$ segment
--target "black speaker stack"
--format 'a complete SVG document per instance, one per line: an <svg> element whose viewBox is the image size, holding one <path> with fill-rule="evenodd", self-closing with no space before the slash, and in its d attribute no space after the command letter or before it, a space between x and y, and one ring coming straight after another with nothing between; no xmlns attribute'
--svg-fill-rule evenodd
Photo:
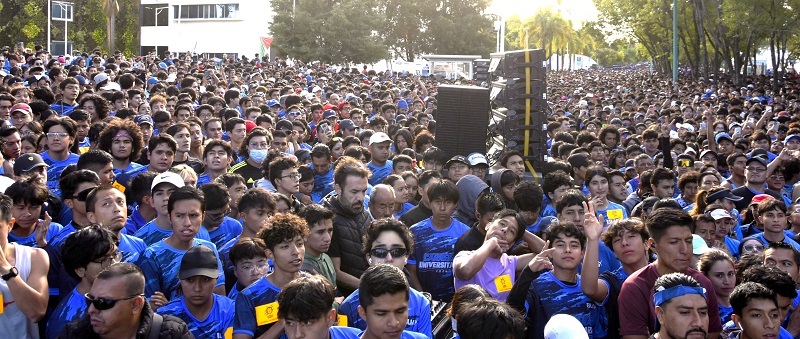
<svg viewBox="0 0 800 339"><path fill-rule="evenodd" d="M491 83L491 110L486 141L488 158L493 166L507 151L517 151L522 154L529 172L537 172L541 174L549 172L547 164L547 134L546 130L548 107L546 93L545 52L540 50L522 50L491 54L490 71L494 79Z"/></svg>
<svg viewBox="0 0 800 339"><path fill-rule="evenodd" d="M436 134L435 146L443 150L449 159L456 155L466 156L474 152L482 153L486 151L485 135L490 111L489 89L475 86L442 85L438 87L437 98Z"/></svg>

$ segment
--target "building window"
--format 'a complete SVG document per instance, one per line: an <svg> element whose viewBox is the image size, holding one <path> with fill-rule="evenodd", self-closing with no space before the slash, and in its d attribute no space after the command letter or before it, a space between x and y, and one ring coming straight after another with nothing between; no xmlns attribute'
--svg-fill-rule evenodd
<svg viewBox="0 0 800 339"><path fill-rule="evenodd" d="M239 4L213 4L209 5L173 5L174 19L234 19L238 17L239 8Z"/></svg>
<svg viewBox="0 0 800 339"><path fill-rule="evenodd" d="M142 26L168 26L169 19L168 10L168 5L164 4L143 4L141 14L142 12L142 19L141 17Z"/></svg>

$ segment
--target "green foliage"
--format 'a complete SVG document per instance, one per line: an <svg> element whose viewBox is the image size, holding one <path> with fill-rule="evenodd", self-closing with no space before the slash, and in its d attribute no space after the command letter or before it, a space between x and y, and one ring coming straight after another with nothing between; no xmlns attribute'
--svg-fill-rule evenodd
<svg viewBox="0 0 800 339"><path fill-rule="evenodd" d="M373 63L389 56L389 51L393 51L396 56L410 61L424 53L453 54L478 54L486 56L493 51L494 39L492 20L483 14L488 4L488 0L354 0L298 1L293 9L293 0L269 0L276 14L270 28L275 39L273 46L279 56L287 56L305 61L317 60L328 63L345 64Z"/></svg>
<svg viewBox="0 0 800 339"><path fill-rule="evenodd" d="M30 45L46 45L47 39L47 0L1 0L0 5L0 18L13 18L13 20L0 20L0 46L11 46L20 40ZM107 36L106 17L102 10L102 5L105 0L71 0L74 4L74 21L68 23L68 39L74 43L74 49L78 51L87 51L99 48L107 52L106 40ZM139 1L133 0L119 0L120 11L116 18L116 34L115 38L116 48L127 54L138 54L139 26ZM52 21L51 34L53 40L63 40L64 30L64 22L58 21Z"/></svg>

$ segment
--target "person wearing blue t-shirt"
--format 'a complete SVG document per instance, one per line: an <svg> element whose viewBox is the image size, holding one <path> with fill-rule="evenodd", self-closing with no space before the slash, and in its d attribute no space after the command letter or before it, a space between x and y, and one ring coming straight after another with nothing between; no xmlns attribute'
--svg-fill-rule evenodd
<svg viewBox="0 0 800 339"><path fill-rule="evenodd" d="M558 211L557 217L559 222L570 222L582 229L585 219L585 214L586 208L583 206L589 202L585 195L576 189L573 189L566 192L562 198L557 202L556 207ZM606 272L615 271L621 267L620 261L616 258L614 252L603 242L599 242L599 274ZM596 212L596 217L599 216Z"/></svg>
<svg viewBox="0 0 800 339"><path fill-rule="evenodd" d="M283 324L285 334L288 339L305 338L328 338L332 339L357 337L362 331L355 328L336 326L331 326L337 323L337 312L331 307L334 303L335 289L333 285L322 276L316 275L312 276L303 276L288 283L278 295L278 309L277 316Z"/></svg>
<svg viewBox="0 0 800 339"><path fill-rule="evenodd" d="M134 236L143 240L149 247L159 241L168 237L174 232L170 221L171 217L169 213L168 202L173 191L185 185L184 181L178 174L170 172L165 172L159 174L155 177L151 186L151 198L149 201L151 206L156 212L156 218L149 222L135 233ZM196 237L203 240L210 241L210 237L206 228L201 228Z"/></svg>
<svg viewBox="0 0 800 339"><path fill-rule="evenodd" d="M86 196L86 212L89 222L99 224L110 230L118 237L119 241L118 247L121 254L121 260L125 262L133 263L137 262L139 257L145 250L147 246L144 241L134 236L122 233L122 231L126 224L127 214L125 195L116 188L108 185L104 185L94 189Z"/></svg>
<svg viewBox="0 0 800 339"><path fill-rule="evenodd" d="M407 266L410 274L411 284L417 290L430 293L433 300L449 302L455 292L453 284L444 284L443 281L453 281L452 261L455 255L454 250L455 243L460 236L469 230L468 226L452 218L451 216L456 207L460 194L456 185L449 181L440 181L427 190L433 216L414 225L410 228L415 240L414 250L409 258Z"/></svg>
<svg viewBox="0 0 800 339"><path fill-rule="evenodd" d="M402 270L407 262L413 240L413 236L407 227L398 220L390 218L383 218L372 222L367 229L363 245L370 266L382 264L390 264ZM422 294L413 288L409 288L407 319L405 330L420 333L432 338L431 310L430 303ZM360 303L359 290L354 290L341 304L338 309L340 321L348 326L364 330L368 327L365 319L359 313Z"/></svg>
<svg viewBox="0 0 800 339"><path fill-rule="evenodd" d="M393 265L380 264L368 268L361 277L359 288L359 301L358 312L360 316L366 323L366 328L359 336L353 335L344 336L344 338L362 338L366 339L383 338L391 332L395 338L409 339L430 338L425 334L404 330L409 313L409 301L411 290L405 276L401 270Z"/></svg>
<svg viewBox="0 0 800 339"><path fill-rule="evenodd" d="M733 256L734 260L739 259L739 241L734 239L729 236L731 229L735 226L735 222L732 216L726 209L719 205L714 205L720 207L712 209L707 208L706 210L714 220L715 226L715 231L714 235L715 241L725 244L727 250L726 252Z"/></svg>
<svg viewBox="0 0 800 339"><path fill-rule="evenodd" d="M306 222L298 216L291 214L275 214L267 223L258 236L265 243L268 255L274 264L274 271L258 280L240 292L236 300L236 310L234 322L233 338L238 339L260 338L263 334L272 339L283 334L285 327L283 322L278 320L277 312L278 304L278 294L289 282L300 277L305 251L304 238L308 236L309 231Z"/></svg>
<svg viewBox="0 0 800 339"><path fill-rule="evenodd" d="M61 193L58 183L61 177L61 173L68 165L77 163L80 155L70 152L70 148L76 137L77 129L75 122L67 117L58 117L44 122L43 126L43 130L46 136L47 151L40 154L44 162L48 165L47 176L47 185L49 190L60 197Z"/></svg>
<svg viewBox="0 0 800 339"><path fill-rule="evenodd" d="M596 212L598 216L602 215L607 227L613 220L628 218L628 212L623 206L610 201L608 198L609 190L609 183L610 179L608 173L605 168L597 166L589 169L586 173L585 180L585 184L588 188L590 193L589 198L593 203Z"/></svg>
<svg viewBox="0 0 800 339"><path fill-rule="evenodd" d="M240 215L243 226L242 231L219 249L220 258L224 266L226 279L226 288L229 292L229 297L235 300L234 295L251 284L256 280L269 272L271 265L265 267L260 264L260 257L266 264L268 261L262 248L259 256L257 247L264 247L263 242L259 241L260 245L255 245L248 241L249 246L241 248L242 252L233 253L233 249L239 242L243 242L247 239L258 239L258 233L268 219L276 209L276 202L272 194L261 188L253 188L244 193L239 200ZM243 262L237 265L237 261Z"/></svg>
<svg viewBox="0 0 800 339"><path fill-rule="evenodd" d="M69 77L59 84L59 89L61 90L62 96L60 101L50 105L50 108L62 117L70 114L74 109L78 107L77 99L81 89L80 83L74 77ZM43 129L47 134L47 128Z"/></svg>
<svg viewBox="0 0 800 339"><path fill-rule="evenodd" d="M578 319L585 328L590 338L606 337L607 327L607 319L602 304L590 299L581 289L581 277L578 273L578 268L583 257L583 249L586 244L586 236L578 226L567 222L552 226L546 232L545 237L551 246L540 253L531 261L526 269L533 273L533 281L528 285L517 283L506 302L525 313L528 338L541 338L545 324L556 314L568 314ZM515 293L515 290L527 290L527 293Z"/></svg>
<svg viewBox="0 0 800 339"><path fill-rule="evenodd" d="M559 200L564 193L572 187L572 178L566 173L562 171L555 171L545 175L542 181L542 190L546 197L548 202L540 212L540 217L545 217L550 216L555 217L557 214L555 207L555 203Z"/></svg>
<svg viewBox="0 0 800 339"><path fill-rule="evenodd" d="M227 242L241 234L242 230L242 225L236 220L227 216L229 210L230 196L226 187L218 183L210 183L200 187L205 196L214 198L207 201L206 211L203 221L203 228L207 230L212 241L219 249L227 243Z"/></svg>
<svg viewBox="0 0 800 339"><path fill-rule="evenodd" d="M788 221L786 217L786 208L783 202L776 199L767 199L758 204L758 220L763 226L763 232L751 236L742 240L744 242L751 238L757 239L765 246L775 242L784 242L792 245L795 249L800 250L800 244L784 233L787 228Z"/></svg>
<svg viewBox="0 0 800 339"><path fill-rule="evenodd" d="M201 187L203 185L214 181L220 176L226 173L228 168L233 160L235 155L233 148L226 142L214 139L210 141L203 150L203 157L206 171L198 176L197 187Z"/></svg>
<svg viewBox="0 0 800 339"><path fill-rule="evenodd" d="M52 243L55 248L60 248L61 244L67 237L78 229L81 229L90 223L87 217L85 201L90 191L101 184L100 178L94 172L87 170L77 170L63 177L59 182L64 196L63 199L64 204L72 210L73 217L71 221L53 238Z"/></svg>
<svg viewBox="0 0 800 339"><path fill-rule="evenodd" d="M581 289L583 293L595 302L602 303L607 312L608 324L608 338L619 338L619 320L617 299L623 283L629 275L648 265L649 248L646 243L650 237L645 225L638 219L628 219L615 222L604 231L604 222L599 221L592 205L588 204L584 210L589 210L585 214L583 226L587 239L581 272ZM622 265L619 269L600 273L600 245L613 249L615 255Z"/></svg>
<svg viewBox="0 0 800 339"><path fill-rule="evenodd" d="M131 179L130 186L124 193L132 199L129 205L130 213L122 233L134 236L137 231L143 227L149 222L157 217L157 213L152 204L152 200L151 189L153 180L158 174L154 172L144 172ZM115 185L116 187L123 188L123 186Z"/></svg>
<svg viewBox="0 0 800 339"><path fill-rule="evenodd" d="M6 189L5 194L12 199L14 206L12 210L12 215L15 221L13 227L9 230L8 237L8 241L17 243L21 245L37 248L43 248L52 242L63 228L60 224L53 222L51 216L46 212L42 212L46 201L49 195L48 190L41 181L42 177L34 176L21 181L17 181ZM43 213L44 219L39 218Z"/></svg>
<svg viewBox="0 0 800 339"><path fill-rule="evenodd" d="M144 139L142 135L141 129L134 121L127 119L118 119L108 124L102 131L98 139L97 148L107 152L112 155L112 161L114 174L118 177L124 176L130 180L134 175L131 174L140 172L145 166L135 162L141 154L142 149L144 146ZM128 182L121 182L122 185L128 185Z"/></svg>
<svg viewBox="0 0 800 339"><path fill-rule="evenodd" d="M369 140L369 146L372 156L372 160L366 165L372 174L367 182L373 186L382 183L382 181L392 173L393 163L389 158L391 154L391 148L392 141L386 133L379 132L372 135Z"/></svg>
<svg viewBox="0 0 800 339"><path fill-rule="evenodd" d="M214 293L215 286L218 278L222 274L217 265L219 261L214 250L205 246L195 246L188 250L181 260L179 272L181 296L172 300L157 310L158 314L174 316L184 321L195 338L224 338L227 330L232 326L234 314L234 301L226 297Z"/></svg>
<svg viewBox="0 0 800 339"><path fill-rule="evenodd" d="M75 279L79 282L71 292L62 299L47 322L46 333L47 338L56 338L67 323L80 318L89 310L83 294L89 293L96 276L106 267L120 260L120 255L113 232L98 225L91 225L76 231L66 238L61 249L62 259L64 267L69 276Z"/></svg>
<svg viewBox="0 0 800 339"><path fill-rule="evenodd" d="M169 301L178 297L180 282L178 278L178 270L182 258L189 249L196 246L206 246L213 250L218 259L216 246L207 241L195 238L201 227L202 218L205 211L205 199L201 192L193 187L181 187L171 195L168 205L173 233L168 237L148 247L140 257L137 264L142 270L146 278L145 289L145 296L149 298L151 305L155 311ZM220 295L225 295L223 274L216 281L214 292ZM218 271L223 271L221 262L217 259Z"/></svg>
<svg viewBox="0 0 800 339"><path fill-rule="evenodd" d="M333 191L333 177L334 169L332 165L332 158L330 148L326 145L318 144L314 146L311 152L311 157L312 163L310 167L314 170L314 187L311 194L312 200L316 203L320 203L324 197L332 191Z"/></svg>

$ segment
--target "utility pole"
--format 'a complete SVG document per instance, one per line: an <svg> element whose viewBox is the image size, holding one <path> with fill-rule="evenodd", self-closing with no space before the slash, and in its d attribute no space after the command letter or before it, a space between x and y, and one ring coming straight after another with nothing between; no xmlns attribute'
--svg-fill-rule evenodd
<svg viewBox="0 0 800 339"><path fill-rule="evenodd" d="M525 48L526 50L529 49L529 28L525 28Z"/></svg>

